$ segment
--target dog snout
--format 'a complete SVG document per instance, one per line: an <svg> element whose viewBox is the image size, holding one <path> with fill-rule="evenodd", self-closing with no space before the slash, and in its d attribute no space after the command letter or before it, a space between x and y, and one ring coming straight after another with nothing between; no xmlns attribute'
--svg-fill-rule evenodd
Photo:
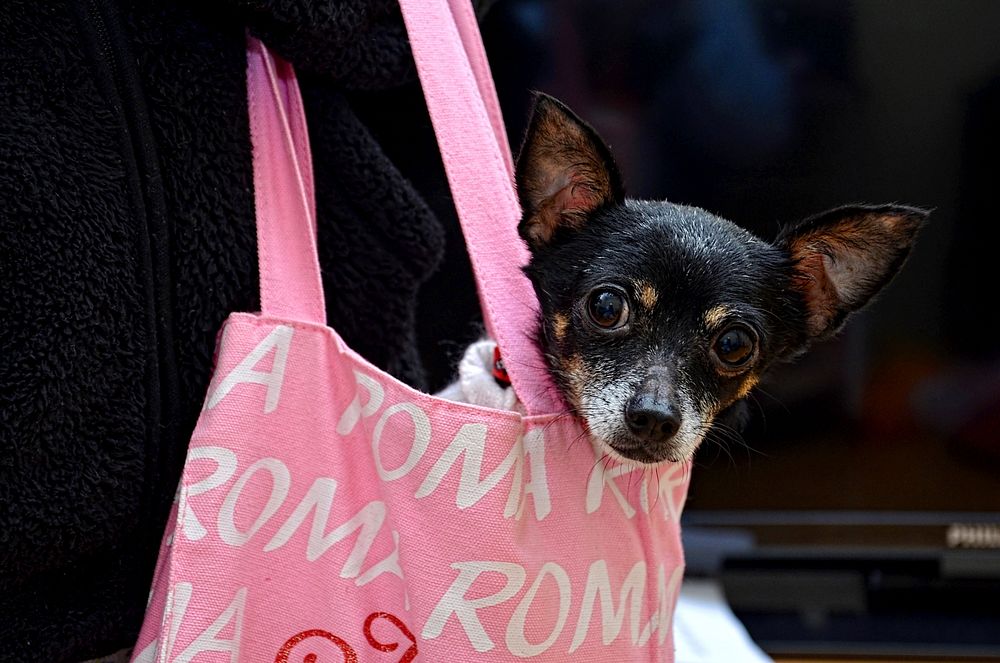
<svg viewBox="0 0 1000 663"><path fill-rule="evenodd" d="M656 391L644 390L636 394L628 403L626 407L625 418L629 430L637 437L645 441L660 442L665 441L673 437L679 429L681 424L681 419L678 412L669 399L661 397Z"/></svg>

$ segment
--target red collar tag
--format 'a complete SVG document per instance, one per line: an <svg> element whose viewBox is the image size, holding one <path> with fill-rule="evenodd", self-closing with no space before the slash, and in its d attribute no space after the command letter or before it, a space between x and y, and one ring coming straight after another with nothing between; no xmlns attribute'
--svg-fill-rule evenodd
<svg viewBox="0 0 1000 663"><path fill-rule="evenodd" d="M499 346L495 346L493 354L493 367L492 374L498 384L504 388L511 386L511 382L508 374L505 368L503 360L501 357Z"/></svg>

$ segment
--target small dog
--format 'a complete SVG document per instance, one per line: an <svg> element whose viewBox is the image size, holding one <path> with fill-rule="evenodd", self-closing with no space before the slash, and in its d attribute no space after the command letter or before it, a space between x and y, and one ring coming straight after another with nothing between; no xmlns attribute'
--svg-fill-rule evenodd
<svg viewBox="0 0 1000 663"><path fill-rule="evenodd" d="M553 379L570 407L612 457L643 464L688 460L715 424L743 418L744 399L770 365L799 356L814 342L829 337L891 280L906 259L927 211L897 205L841 207L811 218L782 231L772 245L731 222L694 207L626 198L621 176L609 149L595 131L560 102L541 93L537 97L516 166L516 182L523 214L518 228L532 255L525 269L540 302L541 314L537 337Z"/></svg>

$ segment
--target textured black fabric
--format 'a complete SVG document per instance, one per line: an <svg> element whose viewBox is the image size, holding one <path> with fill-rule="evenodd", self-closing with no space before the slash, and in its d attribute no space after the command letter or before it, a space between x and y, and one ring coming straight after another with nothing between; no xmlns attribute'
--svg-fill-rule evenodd
<svg viewBox="0 0 1000 663"><path fill-rule="evenodd" d="M308 0L168 2L164 0L4 0L0 5L0 660L75 661L113 651L133 642L141 620L160 534L208 380L217 329L229 312L258 307L251 161L246 109L244 37L247 25L301 70L316 171L321 252L330 321L356 350L412 385L425 386L414 328L417 291L442 258L444 236L439 222L355 113L350 95L363 91L367 116L377 114L379 95L418 90L395 1ZM423 108L417 114L386 110L400 141L416 133L427 147L430 128ZM411 165L423 159L435 182L443 181L433 148L415 155L403 144L387 151L406 152ZM435 189L435 206L451 214L446 192Z"/></svg>
<svg viewBox="0 0 1000 663"><path fill-rule="evenodd" d="M0 519L0 658L36 657L40 660L62 660L85 636L104 643L116 620L87 609L86 594L101 597L100 576L106 576L110 592L121 591L123 533L137 528L145 491L144 461L149 431L146 424L150 393L148 352L151 347L142 269L144 237L137 219L126 222L124 213L133 208L131 174L122 155L125 138L124 120L101 91L109 75L92 67L75 15L64 8L39 11L35 3L14 1L0 7L0 43L4 47L0 77L0 220ZM34 625L44 620L67 631L41 631ZM31 651L41 636L53 641Z"/></svg>
<svg viewBox="0 0 1000 663"><path fill-rule="evenodd" d="M415 71L398 6L398 0L342 0L310 3L299 0L226 0L241 10L257 36L285 58L294 61L300 72L318 73L336 79L344 89L378 90L397 85L401 81L415 77Z"/></svg>

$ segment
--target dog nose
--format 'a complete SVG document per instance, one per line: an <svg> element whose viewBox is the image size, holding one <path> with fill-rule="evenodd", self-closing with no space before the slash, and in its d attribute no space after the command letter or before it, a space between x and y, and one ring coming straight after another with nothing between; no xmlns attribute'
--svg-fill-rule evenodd
<svg viewBox="0 0 1000 663"><path fill-rule="evenodd" d="M625 415L626 423L630 431L638 437L645 440L657 442L664 441L674 436L680 428L681 418L670 404L652 398L650 394L640 394L631 400L627 405Z"/></svg>

